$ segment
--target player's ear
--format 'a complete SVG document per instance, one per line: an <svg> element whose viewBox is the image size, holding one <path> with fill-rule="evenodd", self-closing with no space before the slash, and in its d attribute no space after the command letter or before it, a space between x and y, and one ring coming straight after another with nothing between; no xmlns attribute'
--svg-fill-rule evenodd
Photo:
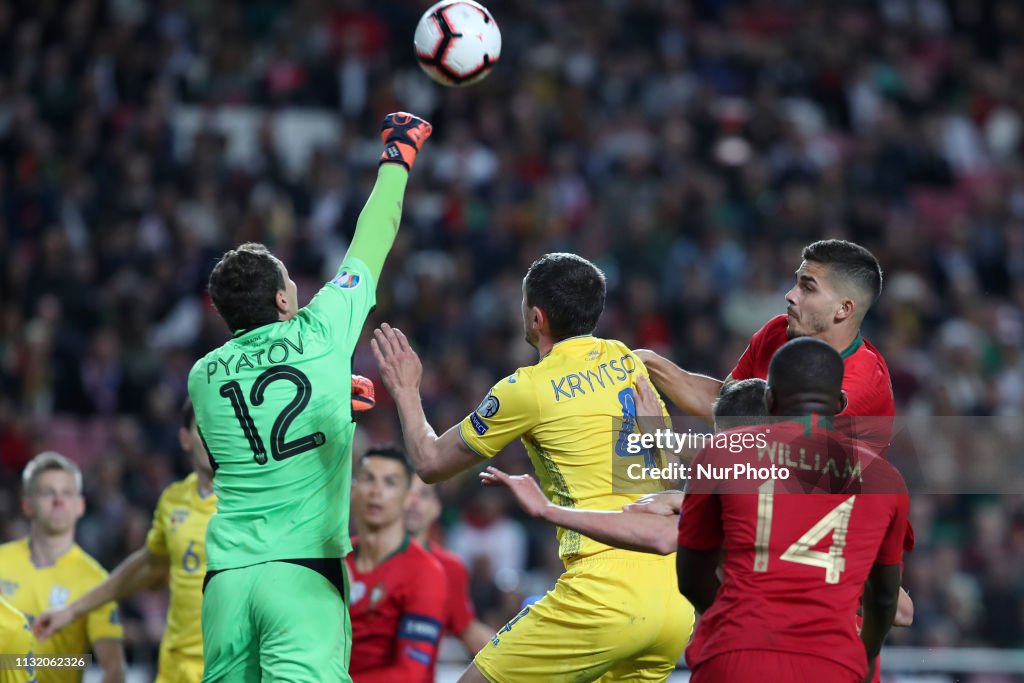
<svg viewBox="0 0 1024 683"><path fill-rule="evenodd" d="M837 414L844 412L848 406L848 396L846 390L841 390L841 401L840 405L841 405L840 409Z"/></svg>
<svg viewBox="0 0 1024 683"><path fill-rule="evenodd" d="M289 311L289 303L287 293L283 290L277 290L275 297L275 304L280 314L287 315Z"/></svg>
<svg viewBox="0 0 1024 683"><path fill-rule="evenodd" d="M774 393L770 387L765 389L764 400L765 404L768 414L772 416L775 403L776 399Z"/></svg>
<svg viewBox="0 0 1024 683"><path fill-rule="evenodd" d="M183 452L190 453L190 435L188 430L183 427L179 427L178 434L179 445Z"/></svg>
<svg viewBox="0 0 1024 683"><path fill-rule="evenodd" d="M838 303L838 307L835 315L836 321L841 321L846 320L852 317L857 309L856 303L854 299L850 297L842 297Z"/></svg>

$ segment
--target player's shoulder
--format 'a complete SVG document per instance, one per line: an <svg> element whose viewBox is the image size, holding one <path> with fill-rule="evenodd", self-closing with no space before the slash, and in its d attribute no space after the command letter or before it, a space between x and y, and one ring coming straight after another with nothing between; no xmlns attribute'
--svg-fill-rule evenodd
<svg viewBox="0 0 1024 683"><path fill-rule="evenodd" d="M403 554L407 565L411 570L415 567L416 571L420 571L425 572L424 577L432 576L436 578L443 578L445 574L444 568L440 560L416 541L417 540L409 538L407 546Z"/></svg>
<svg viewBox="0 0 1024 683"><path fill-rule="evenodd" d="M27 536L22 538L17 539L0 544L0 560L11 561L22 556L27 557L29 552L28 540Z"/></svg>
<svg viewBox="0 0 1024 683"><path fill-rule="evenodd" d="M776 343L780 346L789 340L788 331L788 319L786 314L780 314L770 319L756 332L752 336L752 341L757 340L762 343Z"/></svg>
<svg viewBox="0 0 1024 683"><path fill-rule="evenodd" d="M857 371L861 371L872 372L889 377L889 369L882 353L868 340L859 335L860 345L852 352L847 361L847 367Z"/></svg>
<svg viewBox="0 0 1024 683"><path fill-rule="evenodd" d="M109 574L103 566L76 543L72 547L67 556L68 564L74 567L76 573L82 581L88 581L90 580L101 581Z"/></svg>
<svg viewBox="0 0 1024 683"><path fill-rule="evenodd" d="M433 544L427 549L442 566L446 573L456 572L457 573L469 573L460 557L446 548L436 544Z"/></svg>
<svg viewBox="0 0 1024 683"><path fill-rule="evenodd" d="M161 494L158 506L179 503L188 500L196 486L197 475L194 472L186 477L176 481L167 486Z"/></svg>

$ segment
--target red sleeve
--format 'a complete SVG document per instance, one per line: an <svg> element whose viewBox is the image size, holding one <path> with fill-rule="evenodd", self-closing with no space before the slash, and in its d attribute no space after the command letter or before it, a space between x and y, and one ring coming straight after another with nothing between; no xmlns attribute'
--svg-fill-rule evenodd
<svg viewBox="0 0 1024 683"><path fill-rule="evenodd" d="M773 344L768 344L776 348L765 348L767 343L779 336L781 325L782 343L786 340L785 331L787 322L785 314L771 319L752 336L747 348L741 356L730 375L733 380L756 378L766 379L767 364L777 347ZM767 351L768 359L762 357Z"/></svg>
<svg viewBox="0 0 1024 683"><path fill-rule="evenodd" d="M874 564L887 565L902 564L904 543L907 533L908 523L909 496L905 495L891 495L895 510Z"/></svg>
<svg viewBox="0 0 1024 683"><path fill-rule="evenodd" d="M476 618L475 611L469 595L469 580L468 571L456 557L452 556L446 559L443 563L446 574L448 599L447 620L445 626L448 631L456 635L461 635Z"/></svg>
<svg viewBox="0 0 1024 683"><path fill-rule="evenodd" d="M413 570L415 575L410 577L398 629L395 655L395 659L386 666L351 675L355 683L393 683L397 681L413 682L426 680L435 661L446 613L447 595L445 573L439 562L422 550L423 561L418 563Z"/></svg>

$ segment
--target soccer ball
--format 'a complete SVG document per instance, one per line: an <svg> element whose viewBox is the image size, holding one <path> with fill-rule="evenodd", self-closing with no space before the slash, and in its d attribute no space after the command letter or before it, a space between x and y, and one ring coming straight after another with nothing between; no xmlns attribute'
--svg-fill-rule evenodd
<svg viewBox="0 0 1024 683"><path fill-rule="evenodd" d="M498 60L501 49L501 37L499 29L494 19L486 8L471 0L442 0L427 10L421 18L415 31L414 42L417 59L422 69L434 80L442 85L460 87L475 83L486 77Z"/></svg>

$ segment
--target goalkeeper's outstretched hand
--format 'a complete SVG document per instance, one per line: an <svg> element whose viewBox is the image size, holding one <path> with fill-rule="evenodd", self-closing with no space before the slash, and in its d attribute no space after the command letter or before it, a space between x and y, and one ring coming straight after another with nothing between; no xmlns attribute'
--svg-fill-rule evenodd
<svg viewBox="0 0 1024 683"><path fill-rule="evenodd" d="M407 170L411 170L417 154L420 150L422 145L430 136L432 132L431 124L411 114L404 112L398 112L387 115L384 119L381 130L381 137L385 144L385 148L379 163L397 163L403 165Z"/></svg>

